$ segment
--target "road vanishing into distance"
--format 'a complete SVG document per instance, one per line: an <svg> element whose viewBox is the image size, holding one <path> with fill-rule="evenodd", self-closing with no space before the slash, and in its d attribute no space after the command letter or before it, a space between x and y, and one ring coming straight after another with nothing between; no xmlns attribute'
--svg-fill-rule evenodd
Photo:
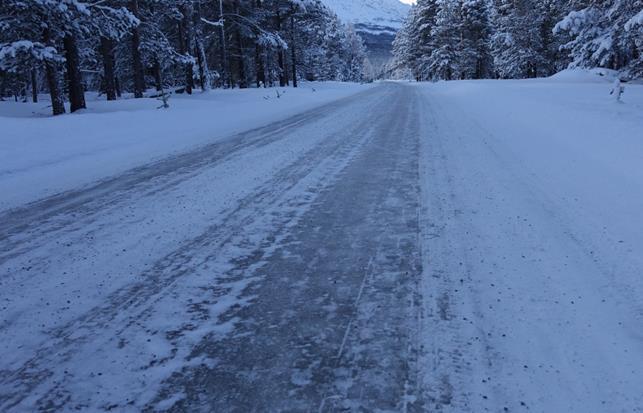
<svg viewBox="0 0 643 413"><path fill-rule="evenodd" d="M280 122L223 139L88 186L0 213L0 411L347 412L643 412L643 330L641 297L615 276L622 271L642 271L617 244L611 251L595 250L594 242L606 233L599 227L588 226L571 200L553 197L534 173L494 135L423 88L399 83L386 83Z"/></svg>

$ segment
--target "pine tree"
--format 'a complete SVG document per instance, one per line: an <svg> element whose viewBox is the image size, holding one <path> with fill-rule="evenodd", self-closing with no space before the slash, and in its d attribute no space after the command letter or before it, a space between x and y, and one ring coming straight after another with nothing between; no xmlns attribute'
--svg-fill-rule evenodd
<svg viewBox="0 0 643 413"><path fill-rule="evenodd" d="M139 26L132 28L131 35L131 54L133 81L135 98L142 98L145 90L145 83L141 53L141 36ZM138 19L140 18L139 5L138 0L129 0L129 11Z"/></svg>
<svg viewBox="0 0 643 413"><path fill-rule="evenodd" d="M636 48L637 56L633 56L633 58L629 65L629 75L634 78L639 78L643 77L643 8L636 14L627 21L625 25L625 28L627 35L631 40Z"/></svg>
<svg viewBox="0 0 643 413"><path fill-rule="evenodd" d="M297 85L300 79L360 81L372 75L365 57L363 42L353 28L345 25L319 0L40 0L36 1L4 0L0 5L0 95L26 96L27 89L32 91L32 100L38 100L38 88L50 92L53 114L60 114L65 112L63 89L67 92L71 111L85 107L85 89L103 91L107 100L114 100L124 91L132 92L135 98L143 97L147 85L154 85L158 91L191 92L198 86L207 91L217 79L218 86L241 87L272 85L278 80L281 85Z"/></svg>
<svg viewBox="0 0 643 413"><path fill-rule="evenodd" d="M81 73L81 56L78 39L85 37L96 30L106 32L108 27L121 27L135 23L120 11L100 2L96 4L72 0L54 0L34 2L25 2L17 0L7 0L0 3L0 13L2 24L3 43L0 44L4 52L0 58L0 65L20 71L25 66L32 68L44 66L49 91L52 103L52 110L55 115L65 113L59 82L64 67L72 112L85 107L83 79Z"/></svg>
<svg viewBox="0 0 643 413"><path fill-rule="evenodd" d="M431 31L431 35L433 46L430 55L422 60L420 67L423 77L435 79L439 79L450 80L458 77L459 60L458 49L460 45L461 36L460 29L461 24L460 19L460 8L459 0L439 0L438 5L439 8L435 19L435 23Z"/></svg>
<svg viewBox="0 0 643 413"><path fill-rule="evenodd" d="M601 67L625 71L634 77L641 74L641 55L643 51L641 41L640 28L631 22L643 9L643 0L607 0L603 1L591 0L580 4L579 8L572 11L555 26L555 33L568 35L570 39L563 47L568 50L572 61L572 67Z"/></svg>
<svg viewBox="0 0 643 413"><path fill-rule="evenodd" d="M494 22L495 32L492 38L492 52L494 59L494 66L498 76L502 78L532 78L544 74L541 69L545 66L544 58L542 54L543 46L540 36L539 19L535 2L531 0L494 0Z"/></svg>
<svg viewBox="0 0 643 413"><path fill-rule="evenodd" d="M490 30L488 6L486 0L421 0L412 9L408 19L394 42L395 67L405 66L409 68L417 80L462 79L481 78L489 75L492 63L489 50L489 40Z"/></svg>
<svg viewBox="0 0 643 413"><path fill-rule="evenodd" d="M352 25L349 24L344 26L345 33L343 45L343 49L345 68L342 80L356 82L362 81L365 73L364 68L367 63L365 62L367 59L365 47L363 41L355 31Z"/></svg>
<svg viewBox="0 0 643 413"><path fill-rule="evenodd" d="M433 77L427 67L426 60L432 53L435 46L435 42L433 36L433 32L436 22L439 6L438 0L419 0L411 10L404 26L398 34L393 44L394 60L394 67L398 70L404 67L408 67L416 80L426 80Z"/></svg>
<svg viewBox="0 0 643 413"><path fill-rule="evenodd" d="M492 72L492 59L489 48L490 34L490 27L488 7L486 0L465 0L461 3L460 10L460 27L461 39L459 51L459 68L460 78L465 79L477 79L486 78L490 76Z"/></svg>
<svg viewBox="0 0 643 413"><path fill-rule="evenodd" d="M410 72L415 79L419 80L419 74L417 68L417 61L420 55L417 51L420 47L414 42L417 38L417 33L419 13L419 5L414 5L409 12L404 24L397 34L392 46L393 58L387 70L388 74L395 78L399 76L403 77L406 70Z"/></svg>
<svg viewBox="0 0 643 413"><path fill-rule="evenodd" d="M540 0L538 6L538 11L540 31L541 47L540 54L542 55L544 64L540 71L540 75L552 75L562 70L568 66L570 62L566 54L561 47L563 42L560 37L554 34L554 28L558 21L560 21L568 10L569 5L567 1L555 0Z"/></svg>

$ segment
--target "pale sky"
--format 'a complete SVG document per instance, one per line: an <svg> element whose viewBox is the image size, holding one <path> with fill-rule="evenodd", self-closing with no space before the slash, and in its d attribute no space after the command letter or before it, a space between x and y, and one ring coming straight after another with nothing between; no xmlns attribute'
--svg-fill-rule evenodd
<svg viewBox="0 0 643 413"><path fill-rule="evenodd" d="M403 3L410 4L414 4L415 2L415 0L399 0Z"/></svg>

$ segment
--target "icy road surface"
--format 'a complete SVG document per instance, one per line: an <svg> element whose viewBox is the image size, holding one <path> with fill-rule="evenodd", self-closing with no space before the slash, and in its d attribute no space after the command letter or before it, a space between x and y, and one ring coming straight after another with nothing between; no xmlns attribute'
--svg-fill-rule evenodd
<svg viewBox="0 0 643 413"><path fill-rule="evenodd" d="M194 151L136 169L81 190L65 193L0 214L0 411L155 411L226 412L277 411L640 412L643 405L643 320L641 300L641 197L626 191L610 194L615 197L588 196L567 177L549 179L562 155L573 154L573 143L545 139L548 151L520 151L497 130L489 130L434 88L385 84L272 125L237 135ZM617 173L593 157L576 157L571 160L591 177ZM609 218L627 215L630 226ZM591 188L599 190L610 186L599 181ZM629 178L636 187L639 175Z"/></svg>

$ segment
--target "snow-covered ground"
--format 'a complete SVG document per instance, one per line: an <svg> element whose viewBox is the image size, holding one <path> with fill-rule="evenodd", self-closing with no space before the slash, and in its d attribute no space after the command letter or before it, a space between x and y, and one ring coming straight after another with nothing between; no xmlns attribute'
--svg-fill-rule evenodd
<svg viewBox="0 0 643 413"><path fill-rule="evenodd" d="M0 180L2 204L15 207L0 214L0 410L175 411L424 411L641 412L643 364L643 85L627 85L622 104L613 101L610 78L573 70L549 79L518 81L460 81L421 84L402 82L365 86L323 85L264 100L272 91L219 92L174 100L170 111L156 111L157 101L121 101L120 112L107 111L108 103L92 103L88 112L56 118L1 117L14 133L3 142ZM4 114L18 106L3 102ZM62 189L68 192L37 201Z"/></svg>
<svg viewBox="0 0 643 413"><path fill-rule="evenodd" d="M171 117L172 112L140 111L141 118L170 119L165 125L179 132L164 137L162 150L177 150L184 142L210 143L70 192L0 214L0 390L0 411L29 411L55 404L62 409L138 411L147 403L158 402L162 381L183 369L212 364L213 358L192 357L193 348L208 336L210 340L229 331L234 324L219 317L251 300L241 296L247 286L261 277L253 275L262 263L251 263L260 248L267 260L270 242L279 242L283 236L276 229L294 225L323 183L332 182L366 138L355 139L352 130L372 129L370 116L359 122L358 111L384 107L388 95L382 91L363 99L358 94L279 121L285 114L264 101L255 91L249 91L252 101L224 91L219 102L204 102L205 110L195 104ZM245 130L257 124L257 115L266 121L268 114L243 112L256 107L273 113L270 125L221 140L219 122L229 131ZM292 113L320 103L317 93L304 89L285 107ZM103 177L114 170L109 162L100 163L103 153L89 154L86 173ZM364 86L324 85L327 101L368 88ZM66 161L49 171L48 183L68 176ZM129 149L112 146L116 154L108 153L108 160L120 166ZM139 148L137 161L144 162L145 146L152 152L156 143L152 134ZM27 198L39 197L40 188L18 187ZM83 119L84 114L53 119L68 125ZM190 135L193 131L181 124L197 122L197 136ZM91 150L100 150L100 141L92 141ZM228 118L215 114L214 109L223 109ZM121 114L104 114L106 122ZM44 153L59 160L56 150ZM80 165L74 165L80 175L86 172ZM82 135L68 138L81 143Z"/></svg>
<svg viewBox="0 0 643 413"><path fill-rule="evenodd" d="M108 102L89 93L87 110L58 117L51 117L49 103L43 95L40 103L18 103L11 101L0 102L0 210L9 208L122 172L128 169L209 143L230 135L282 119L366 89L372 86L336 82L304 83L298 89L284 88L233 90L218 90L191 95L174 95L170 100L170 108L166 110L157 109L162 103L155 99L125 99L114 102Z"/></svg>
<svg viewBox="0 0 643 413"><path fill-rule="evenodd" d="M610 81L588 72L569 71L546 80L446 82L417 86L427 99L423 148L424 220L431 236L423 238L428 311L441 316L428 318L423 333L429 348L425 376L434 401L446 411L507 411L568 412L640 412L643 408L641 380L643 373L643 86L627 85L622 104L612 101Z"/></svg>

